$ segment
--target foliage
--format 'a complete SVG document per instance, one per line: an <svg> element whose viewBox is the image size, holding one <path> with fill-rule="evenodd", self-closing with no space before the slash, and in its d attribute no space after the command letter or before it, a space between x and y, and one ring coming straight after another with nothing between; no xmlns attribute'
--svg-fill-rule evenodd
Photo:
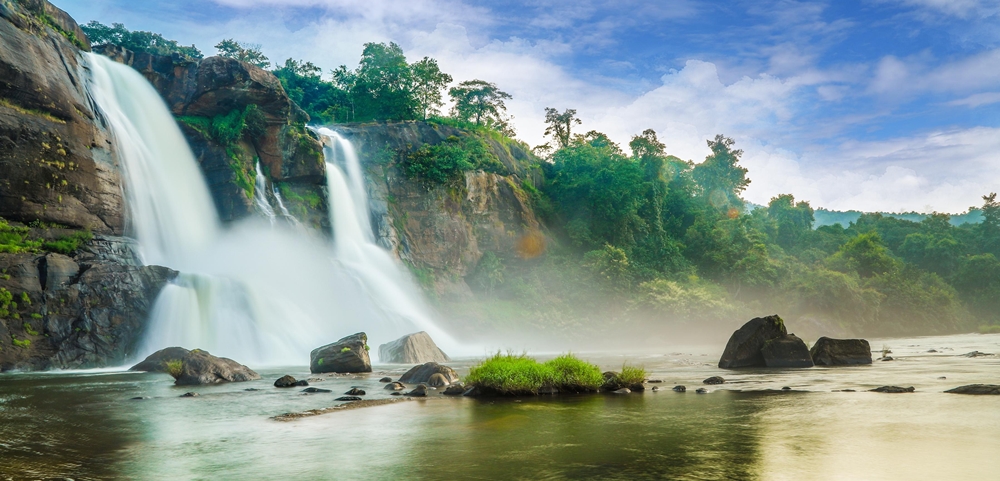
<svg viewBox="0 0 1000 481"><path fill-rule="evenodd" d="M53 241L47 241L43 242L42 246L46 251L57 252L66 255L70 255L76 251L84 244L92 239L93 235L88 231L79 231L67 236L63 236Z"/></svg>
<svg viewBox="0 0 1000 481"><path fill-rule="evenodd" d="M455 103L451 114L460 120L471 121L478 125L488 125L510 137L513 137L513 131L506 114L506 106L504 101L513 98L510 94L500 90L496 84L478 79L464 81L449 90L449 95Z"/></svg>
<svg viewBox="0 0 1000 481"><path fill-rule="evenodd" d="M429 115L437 114L439 108L443 106L442 91L453 79L451 75L441 72L436 59L425 57L410 66L413 77L413 90L418 110L422 115L422 119L426 120Z"/></svg>
<svg viewBox="0 0 1000 481"><path fill-rule="evenodd" d="M15 339L12 335L12 341L15 346L27 349L28 348L30 347L31 343L30 339L18 340L16 337Z"/></svg>
<svg viewBox="0 0 1000 481"><path fill-rule="evenodd" d="M13 295L6 288L0 287L0 318L6 317L10 315L10 310L13 299Z"/></svg>
<svg viewBox="0 0 1000 481"><path fill-rule="evenodd" d="M42 247L42 242L37 240L29 239L30 229L26 227L11 226L6 220L0 218L0 253L24 253L35 252Z"/></svg>
<svg viewBox="0 0 1000 481"><path fill-rule="evenodd" d="M545 366L551 368L553 372L554 386L562 392L589 392L596 391L602 384L604 380L601 370L597 366L581 360L570 354L565 354L546 362Z"/></svg>
<svg viewBox="0 0 1000 481"><path fill-rule="evenodd" d="M432 185L440 185L459 180L464 173L471 170L480 170L499 173L505 172L505 168L498 158L484 141L477 136L468 135L463 137L451 136L442 143L435 145L425 144L419 149L408 155L403 166L404 174L410 178L418 178Z"/></svg>
<svg viewBox="0 0 1000 481"><path fill-rule="evenodd" d="M167 373L176 379L180 377L183 373L184 368L183 361L179 360L169 360L164 363Z"/></svg>
<svg viewBox="0 0 1000 481"><path fill-rule="evenodd" d="M108 45L116 45L135 52L144 52L157 55L170 55L175 53L187 58L196 59L202 58L202 53L194 46L181 46L176 41L164 39L160 34L144 31L129 31L122 23L114 23L108 26L96 21L92 21L81 27L93 46Z"/></svg>
<svg viewBox="0 0 1000 481"><path fill-rule="evenodd" d="M566 109L563 113L559 113L557 109L551 108L545 108L545 123L548 124L544 133L547 136L552 136L557 142L559 147L563 148L569 145L572 137L571 130L573 124L581 124L582 122L576 115L576 109Z"/></svg>
<svg viewBox="0 0 1000 481"><path fill-rule="evenodd" d="M269 68L270 64L269 59L262 53L260 44L255 44L236 41L232 39L226 39L215 45L220 56L233 59L253 65L263 69Z"/></svg>
<svg viewBox="0 0 1000 481"><path fill-rule="evenodd" d="M599 367L581 360L570 354L563 355L544 363L540 363L524 354L516 355L510 353L504 354L498 353L473 367L465 379L466 383L488 393L499 395L524 395L537 394L542 387L553 387L566 392L593 392L604 382Z"/></svg>
<svg viewBox="0 0 1000 481"><path fill-rule="evenodd" d="M254 164L241 160L240 155L242 151L238 144L242 140L253 141L266 134L266 121L262 110L255 104L249 104L243 110L235 109L211 118L194 116L184 116L178 117L179 121L198 132L203 136L214 141L225 149L234 178L235 183L243 189L248 198L253 198L255 188L256 170Z"/></svg>
<svg viewBox="0 0 1000 481"><path fill-rule="evenodd" d="M621 370L616 377L617 380L620 385L630 386L631 385L640 384L644 382L647 374L644 368L640 366L631 366L623 363Z"/></svg>

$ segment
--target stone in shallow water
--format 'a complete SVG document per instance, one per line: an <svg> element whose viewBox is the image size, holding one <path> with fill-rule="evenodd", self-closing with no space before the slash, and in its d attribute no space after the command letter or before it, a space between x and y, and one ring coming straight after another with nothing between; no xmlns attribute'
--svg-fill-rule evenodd
<svg viewBox="0 0 1000 481"><path fill-rule="evenodd" d="M398 391L393 391L395 392L391 392L390 395L397 396L403 395L402 394L402 393Z"/></svg>
<svg viewBox="0 0 1000 481"><path fill-rule="evenodd" d="M863 339L834 339L826 337L820 337L809 351L815 365L822 366L855 365L872 363L871 347L868 341Z"/></svg>
<svg viewBox="0 0 1000 481"><path fill-rule="evenodd" d="M686 392L686 386L682 385L677 385L672 388L673 391L678 392Z"/></svg>
<svg viewBox="0 0 1000 481"><path fill-rule="evenodd" d="M761 349L761 353L767 367L776 368L806 368L814 366L810 352L804 341L793 334L789 334L777 338L766 341Z"/></svg>
<svg viewBox="0 0 1000 481"><path fill-rule="evenodd" d="M408 363L447 362L451 359L442 351L436 345L429 335L425 331L406 335L394 341L379 346L379 358L381 362L390 363Z"/></svg>
<svg viewBox="0 0 1000 481"><path fill-rule="evenodd" d="M199 395L198 393L194 392L188 392L178 396L181 397L198 397Z"/></svg>
<svg viewBox="0 0 1000 481"><path fill-rule="evenodd" d="M978 351L974 351L961 355L964 357L972 358L983 357L990 357L995 355L991 353L986 353Z"/></svg>
<svg viewBox="0 0 1000 481"><path fill-rule="evenodd" d="M651 390L652 392L656 392L660 389L656 386L655 386L654 387L653 386Z"/></svg>
<svg viewBox="0 0 1000 481"><path fill-rule="evenodd" d="M427 394L427 388L424 384L419 384L414 389L407 393L405 393L406 396L419 397L425 397Z"/></svg>
<svg viewBox="0 0 1000 481"><path fill-rule="evenodd" d="M352 396L359 396L364 395L367 393L363 390L355 387L348 391L344 393L344 394Z"/></svg>
<svg viewBox="0 0 1000 481"><path fill-rule="evenodd" d="M390 377L384 377L379 380L379 382L385 383L389 383L393 381L392 380Z"/></svg>
<svg viewBox="0 0 1000 481"><path fill-rule="evenodd" d="M421 365L415 366L405 373L399 380L399 382L410 384L417 383L425 383L430 381L431 377L435 374L442 374L449 384L459 380L459 377L453 369L447 366L441 365L435 362L429 362Z"/></svg>
<svg viewBox="0 0 1000 481"><path fill-rule="evenodd" d="M905 387L907 388L896 386L884 386L869 390L870 392L893 393L911 393L915 391L915 387Z"/></svg>
<svg viewBox="0 0 1000 481"><path fill-rule="evenodd" d="M630 389L626 388L623 388L613 391L614 394L628 394L632 392Z"/></svg>
<svg viewBox="0 0 1000 481"><path fill-rule="evenodd" d="M447 378L443 374L439 373L435 373L430 376L427 383L430 387L434 387L436 388L440 387L444 387L450 384Z"/></svg>
<svg viewBox="0 0 1000 481"><path fill-rule="evenodd" d="M309 387L305 389L300 392L309 393L331 393L332 391L327 389L323 389L314 387Z"/></svg>
<svg viewBox="0 0 1000 481"><path fill-rule="evenodd" d="M402 383L398 382L393 382L389 384L388 384L383 388L387 390L400 391L406 388L405 387Z"/></svg>
<svg viewBox="0 0 1000 481"><path fill-rule="evenodd" d="M179 347L171 347L157 351L138 364L130 368L131 371L162 372L168 372L175 377L175 385L191 385L214 384L229 382L240 382L260 379L259 375L249 368L230 359L213 356L209 352L199 349L189 350ZM173 368L176 372L170 372Z"/></svg>
<svg viewBox="0 0 1000 481"><path fill-rule="evenodd" d="M310 354L310 372L315 373L350 373L371 372L371 364L367 348L367 335L362 332L341 339L333 343L314 349Z"/></svg>
<svg viewBox="0 0 1000 481"><path fill-rule="evenodd" d="M696 393L700 394L704 394L710 392L705 388L698 388L696 391Z"/></svg>
<svg viewBox="0 0 1000 481"><path fill-rule="evenodd" d="M984 384L973 384L957 387L944 392L949 393L975 395L1000 395L1000 385Z"/></svg>
<svg viewBox="0 0 1000 481"><path fill-rule="evenodd" d="M787 332L782 319L776 315L754 318L746 323L733 333L718 364L718 368L729 369L744 367L762 367L766 366L761 350L766 342L773 339L785 336Z"/></svg>
<svg viewBox="0 0 1000 481"><path fill-rule="evenodd" d="M456 383L449 385L443 392L444 395L454 396L455 395L461 395L465 392L466 388L461 382L456 382Z"/></svg>
<svg viewBox="0 0 1000 481"><path fill-rule="evenodd" d="M714 385L722 384L725 383L725 379L720 376L713 376L703 380L703 384Z"/></svg>
<svg viewBox="0 0 1000 481"><path fill-rule="evenodd" d="M309 385L307 381L300 381L296 379L290 375L284 375L278 379L274 382L274 386L280 388L287 388L299 386L307 386Z"/></svg>
<svg viewBox="0 0 1000 481"><path fill-rule="evenodd" d="M337 401L359 401L363 399L357 396L342 396L335 399Z"/></svg>

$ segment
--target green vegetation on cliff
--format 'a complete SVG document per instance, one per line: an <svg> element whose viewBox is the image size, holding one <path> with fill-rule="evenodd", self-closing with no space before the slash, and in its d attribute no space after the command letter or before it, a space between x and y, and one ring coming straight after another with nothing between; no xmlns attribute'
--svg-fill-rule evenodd
<svg viewBox="0 0 1000 481"><path fill-rule="evenodd" d="M159 34L146 31L130 31L122 23L114 23L108 26L96 21L91 21L81 27L93 46L108 45L116 45L135 52L145 52L157 55L170 55L175 53L188 58L197 59L202 58L202 53L194 46L180 46L177 41L166 39Z"/></svg>
<svg viewBox="0 0 1000 481"><path fill-rule="evenodd" d="M264 135L266 126L264 116L259 107L253 103L241 110L235 109L225 114L221 114L211 118L194 116L182 116L177 119L206 138L214 141L225 149L234 177L234 181L246 194L248 198L253 198L255 187L256 171L254 163L243 161L240 156L241 148L238 143L242 140L251 141Z"/></svg>

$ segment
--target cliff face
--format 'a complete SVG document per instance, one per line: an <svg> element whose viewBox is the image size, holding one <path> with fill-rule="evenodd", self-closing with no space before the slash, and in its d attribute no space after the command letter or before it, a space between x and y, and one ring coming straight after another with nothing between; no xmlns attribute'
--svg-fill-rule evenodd
<svg viewBox="0 0 1000 481"><path fill-rule="evenodd" d="M91 367L122 363L137 346L152 304L163 285L177 273L162 267L138 265L130 241L123 237L125 210L117 159L106 124L86 90L87 73L78 51L91 48L76 21L44 0L0 0L0 370ZM73 247L67 247L67 239L78 239Z"/></svg>
<svg viewBox="0 0 1000 481"><path fill-rule="evenodd" d="M77 45L50 25L55 17L46 12L62 12L45 2L15 2L3 0L0 4L0 217L27 223L34 221L51 222L106 234L121 234L123 227L123 202L119 179L108 130L85 91L86 74L80 63ZM79 31L79 27L63 12L59 17L66 26L58 28L68 32Z"/></svg>
<svg viewBox="0 0 1000 481"><path fill-rule="evenodd" d="M283 193L290 212L304 223L318 227L328 226L323 189L325 182L325 167L320 143L303 127L309 117L291 101L274 75L257 67L231 59L220 57L192 60L178 55L166 56L130 51L114 46L100 46L97 51L142 73L160 93L179 122L204 172L221 217L225 221L237 220L253 213L256 166L258 160L267 178L266 194L274 205L274 190ZM223 145L212 132L211 123L234 112L245 112L249 106L255 106L263 121L260 131L243 135L230 145Z"/></svg>
<svg viewBox="0 0 1000 481"><path fill-rule="evenodd" d="M455 184L431 186L417 179L406 178L401 167L409 154L424 145L436 145L453 136L458 137L474 134L456 128L422 122L341 126L336 129L353 142L366 169L373 227L379 242L412 267L421 281L445 300L466 298L472 295L467 279L474 274L485 253L490 252L502 258L531 257L539 254L546 241L523 185L533 175L525 166L530 154L522 146L486 139L487 145L508 170L506 175L477 171L465 172L463 178Z"/></svg>

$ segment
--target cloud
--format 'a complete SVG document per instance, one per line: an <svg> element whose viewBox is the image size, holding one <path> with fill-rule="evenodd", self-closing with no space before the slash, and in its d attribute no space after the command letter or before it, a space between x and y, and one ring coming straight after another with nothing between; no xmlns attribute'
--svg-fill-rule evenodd
<svg viewBox="0 0 1000 481"><path fill-rule="evenodd" d="M966 106L972 108L995 103L1000 103L1000 92L985 92L972 95L965 98L948 102L948 105L957 106Z"/></svg>

